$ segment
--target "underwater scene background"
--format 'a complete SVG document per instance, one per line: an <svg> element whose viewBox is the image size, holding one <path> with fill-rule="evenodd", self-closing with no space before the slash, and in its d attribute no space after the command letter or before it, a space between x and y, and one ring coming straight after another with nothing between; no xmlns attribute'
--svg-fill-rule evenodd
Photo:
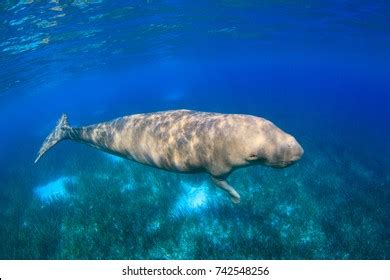
<svg viewBox="0 0 390 280"><path fill-rule="evenodd" d="M15 1L3 0L0 6L0 259L390 259L390 132L389 128L390 48L390 5L388 1L355 0L299 1L276 0L272 1L191 1L25 0ZM35 165L34 160L45 137L51 132L62 113L67 113L71 126L83 126L131 114L183 108L204 111L249 114L265 117L296 137L305 150L305 156L296 164L283 170L257 166L236 170L229 179L241 195L241 204L233 205L227 195L215 187L206 174L179 174L162 171L118 158L75 142L61 142Z"/></svg>

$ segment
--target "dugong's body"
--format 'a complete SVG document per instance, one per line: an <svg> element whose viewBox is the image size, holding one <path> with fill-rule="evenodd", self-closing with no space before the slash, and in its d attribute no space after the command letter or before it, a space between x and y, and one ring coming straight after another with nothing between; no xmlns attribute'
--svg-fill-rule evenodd
<svg viewBox="0 0 390 280"><path fill-rule="evenodd" d="M226 181L227 176L236 168L254 164L261 164L276 167L285 167L300 159L304 150L292 136L284 132L269 121L258 117L247 115L209 113L186 110L177 110L162 112L126 116L107 122L79 128L73 128L69 126L66 115L62 116L53 132L48 136L40 150L36 162L49 149L61 140L69 139L78 141L118 156L144 164L171 171L192 173L205 171L210 174L215 184L229 193L233 201L237 203L240 201L240 195Z"/></svg>

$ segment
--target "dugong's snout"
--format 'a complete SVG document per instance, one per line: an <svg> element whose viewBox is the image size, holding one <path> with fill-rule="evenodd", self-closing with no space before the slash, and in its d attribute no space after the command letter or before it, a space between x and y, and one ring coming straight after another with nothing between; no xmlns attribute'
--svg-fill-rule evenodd
<svg viewBox="0 0 390 280"><path fill-rule="evenodd" d="M301 159L304 153L304 150L302 146L294 139L296 143L295 143L293 148L292 149L292 157L291 161L294 162L295 162Z"/></svg>
<svg viewBox="0 0 390 280"><path fill-rule="evenodd" d="M294 137L290 136L289 136L287 141L282 141L284 142L279 143L279 148L275 149L275 152L272 157L271 164L268 164L271 166L275 168L284 168L292 165L301 159L304 153L304 149L302 147Z"/></svg>
<svg viewBox="0 0 390 280"><path fill-rule="evenodd" d="M304 149L302 147L294 137L292 137L292 138L287 145L288 147L288 152L285 154L284 159L280 164L280 167L286 167L291 165L295 163L301 159L304 153Z"/></svg>

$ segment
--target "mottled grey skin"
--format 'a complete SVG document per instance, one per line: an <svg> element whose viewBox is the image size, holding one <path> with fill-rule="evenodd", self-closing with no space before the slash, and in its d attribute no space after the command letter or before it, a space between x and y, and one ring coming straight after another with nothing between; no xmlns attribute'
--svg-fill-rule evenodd
<svg viewBox="0 0 390 280"><path fill-rule="evenodd" d="M238 204L240 197L234 188L227 183L226 178L236 168L250 165L259 164L280 168L290 165L300 159L303 154L303 150L294 137L284 132L269 121L258 117L247 115L209 113L184 110L178 110L127 116L103 123L79 128L71 128L67 121L67 117L63 115L54 131L48 137L39 152L36 162L49 149L61 140L66 139L78 141L115 155L144 164L171 171L191 173L198 172L206 172L210 174L212 179L215 184L230 194L232 201Z"/></svg>

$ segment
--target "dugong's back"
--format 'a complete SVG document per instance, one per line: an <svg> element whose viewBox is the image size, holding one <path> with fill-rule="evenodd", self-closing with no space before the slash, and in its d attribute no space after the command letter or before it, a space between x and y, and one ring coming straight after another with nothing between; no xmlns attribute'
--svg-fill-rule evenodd
<svg viewBox="0 0 390 280"><path fill-rule="evenodd" d="M142 114L129 116L115 120L112 127L115 127L113 149L119 153L126 154L128 158L150 165L169 170L185 172L193 172L198 170L209 169L216 166L222 168L229 163L226 157L226 151L232 129L237 129L236 124L238 119L247 118L251 121L252 116L236 115L227 115L223 114L199 112L187 110L178 110L146 114Z"/></svg>

